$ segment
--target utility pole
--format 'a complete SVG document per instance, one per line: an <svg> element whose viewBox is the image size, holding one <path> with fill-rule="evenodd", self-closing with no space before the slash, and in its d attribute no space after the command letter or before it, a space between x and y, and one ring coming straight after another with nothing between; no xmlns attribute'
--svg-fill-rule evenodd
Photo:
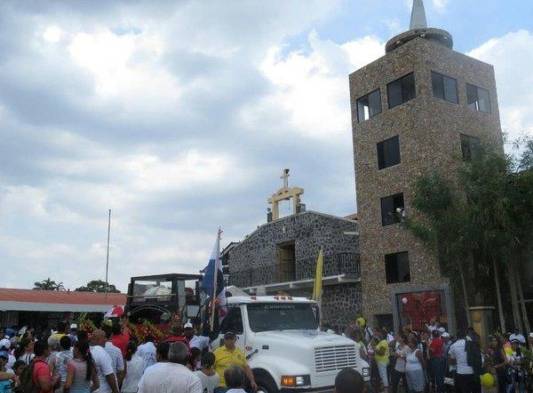
<svg viewBox="0 0 533 393"><path fill-rule="evenodd" d="M106 285L105 292L106 298L109 288L108 276L109 272L109 260L110 240L110 234L111 214L111 209L109 209L108 212L108 222L107 243L106 263L106 267L105 279Z"/></svg>

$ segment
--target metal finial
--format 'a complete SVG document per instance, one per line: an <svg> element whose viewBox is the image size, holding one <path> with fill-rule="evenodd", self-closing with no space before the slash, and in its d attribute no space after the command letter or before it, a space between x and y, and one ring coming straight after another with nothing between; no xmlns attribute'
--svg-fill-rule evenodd
<svg viewBox="0 0 533 393"><path fill-rule="evenodd" d="M413 0L413 6L411 15L410 30L417 29L423 29L428 27L427 22L425 10L423 0Z"/></svg>

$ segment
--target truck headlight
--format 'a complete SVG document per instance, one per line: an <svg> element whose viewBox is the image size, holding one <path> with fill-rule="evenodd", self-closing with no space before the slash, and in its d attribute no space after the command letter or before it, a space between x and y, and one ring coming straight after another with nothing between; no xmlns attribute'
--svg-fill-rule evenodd
<svg viewBox="0 0 533 393"><path fill-rule="evenodd" d="M282 376L281 379L281 386L286 387L301 387L310 385L310 376L308 375L301 375L299 376Z"/></svg>

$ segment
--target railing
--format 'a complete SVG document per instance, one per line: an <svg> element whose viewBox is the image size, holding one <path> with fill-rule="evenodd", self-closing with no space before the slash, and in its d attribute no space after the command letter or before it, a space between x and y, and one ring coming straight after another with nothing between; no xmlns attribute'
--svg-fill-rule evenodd
<svg viewBox="0 0 533 393"><path fill-rule="evenodd" d="M315 275L317 258L314 257L296 261L294 266L280 265L277 261L273 261L271 265L260 267L255 267L237 271L230 269L230 275L229 280L231 285L242 287L271 284L276 283L309 279L313 279ZM355 253L339 253L324 256L324 277L345 274L351 277L359 278L360 274L359 254Z"/></svg>

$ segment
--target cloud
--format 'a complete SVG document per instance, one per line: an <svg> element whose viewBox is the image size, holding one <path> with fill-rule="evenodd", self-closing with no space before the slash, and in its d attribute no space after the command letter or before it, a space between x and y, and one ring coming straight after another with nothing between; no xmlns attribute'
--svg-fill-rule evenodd
<svg viewBox="0 0 533 393"><path fill-rule="evenodd" d="M494 38L469 52L470 56L494 65L499 97L499 104L502 127L510 141L526 134L533 137L533 92L531 88L533 84L533 75L529 72L533 58L533 33L525 30L520 30L515 32L511 32L501 37Z"/></svg>
<svg viewBox="0 0 533 393"><path fill-rule="evenodd" d="M440 12L444 11L447 7L449 2L449 0L432 0L432 3L435 9Z"/></svg>

